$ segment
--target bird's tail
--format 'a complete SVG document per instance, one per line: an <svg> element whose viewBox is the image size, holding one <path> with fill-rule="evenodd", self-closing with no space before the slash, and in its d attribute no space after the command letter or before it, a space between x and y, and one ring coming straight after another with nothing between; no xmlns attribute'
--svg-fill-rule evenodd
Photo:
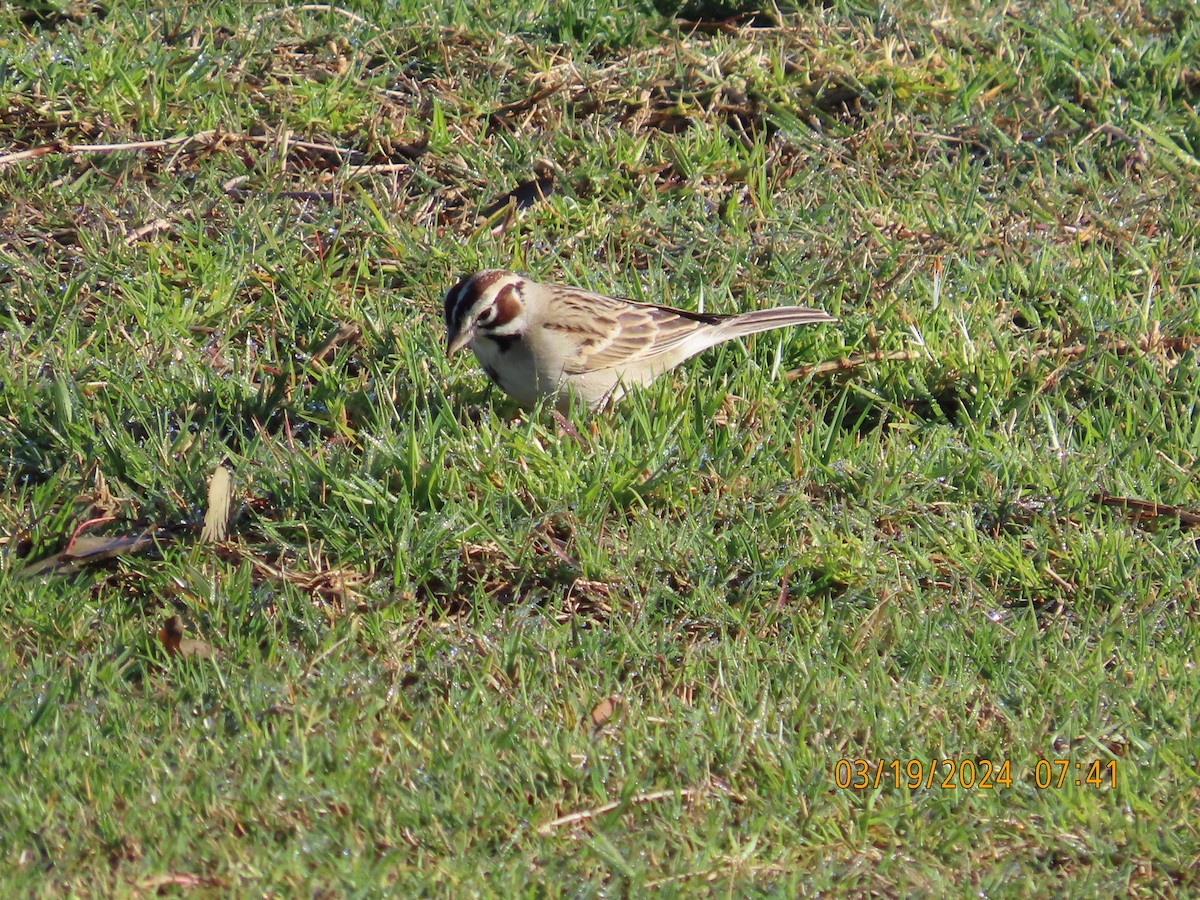
<svg viewBox="0 0 1200 900"><path fill-rule="evenodd" d="M838 322L836 318L820 310L797 306L771 308L756 310L732 316L720 323L718 327L723 334L723 340L750 335L784 327L792 326Z"/></svg>

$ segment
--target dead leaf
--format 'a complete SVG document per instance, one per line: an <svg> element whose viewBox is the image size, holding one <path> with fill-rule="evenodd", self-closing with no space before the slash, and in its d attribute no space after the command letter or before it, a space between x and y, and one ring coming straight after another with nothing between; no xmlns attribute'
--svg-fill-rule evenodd
<svg viewBox="0 0 1200 900"><path fill-rule="evenodd" d="M210 479L208 489L208 504L200 539L204 543L216 543L225 540L230 519L232 492L232 479L229 470L223 465L218 465Z"/></svg>
<svg viewBox="0 0 1200 900"><path fill-rule="evenodd" d="M84 566L96 564L121 556L137 552L156 544L170 534L169 530L148 528L144 530L123 535L99 536L77 534L63 551L24 566L21 571L21 577L28 578L44 575L60 575L75 571ZM103 521L111 521L110 516Z"/></svg>
<svg viewBox="0 0 1200 900"><path fill-rule="evenodd" d="M481 211L480 216L485 219L489 219L506 208L511 203L515 205L519 211L544 201L553 193L555 181L553 174L524 182L505 194L499 197Z"/></svg>
<svg viewBox="0 0 1200 900"><path fill-rule="evenodd" d="M178 615L173 615L167 619L157 635L169 656L173 657L196 658L206 659L216 656L217 652L208 644L200 640L184 638L185 630L182 618Z"/></svg>
<svg viewBox="0 0 1200 900"><path fill-rule="evenodd" d="M768 627L772 619L780 614L785 607L788 596L789 581L790 575L789 568L785 565L781 580L780 588L777 597L767 618L759 632L760 639L766 637L768 632Z"/></svg>
<svg viewBox="0 0 1200 900"><path fill-rule="evenodd" d="M174 887L185 889L192 889L202 887L223 887L225 883L216 877L200 876L179 872L170 872L145 878L138 884L143 891L152 891L161 892L163 888Z"/></svg>
<svg viewBox="0 0 1200 900"><path fill-rule="evenodd" d="M620 710L622 704L619 695L614 695L603 700L592 709L590 714L593 730L597 730L603 726L614 714Z"/></svg>
<svg viewBox="0 0 1200 900"><path fill-rule="evenodd" d="M504 120L512 118L517 115L528 111L542 101L562 89L564 85L562 82L556 82L542 87L532 94L518 101L504 105L493 112L491 118L493 124L501 124Z"/></svg>
<svg viewBox="0 0 1200 900"><path fill-rule="evenodd" d="M80 562L92 562L112 558L119 555L135 552L152 542L153 536L148 530L136 533L106 536L102 535L81 535L71 542L62 555L68 559Z"/></svg>
<svg viewBox="0 0 1200 900"><path fill-rule="evenodd" d="M323 346L311 356L314 361L327 365L332 363L337 353L343 346L355 347L362 343L362 327L356 323L340 323L334 334L330 336Z"/></svg>
<svg viewBox="0 0 1200 900"><path fill-rule="evenodd" d="M497 236L507 230L515 221L517 213L544 201L553 193L555 181L553 175L547 175L521 184L507 193L499 197L483 209L479 214L481 221L492 224L492 233Z"/></svg>

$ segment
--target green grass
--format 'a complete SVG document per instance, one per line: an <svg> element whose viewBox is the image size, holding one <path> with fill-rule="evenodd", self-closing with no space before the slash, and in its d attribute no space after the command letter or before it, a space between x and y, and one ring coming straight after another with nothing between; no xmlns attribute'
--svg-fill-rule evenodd
<svg viewBox="0 0 1200 900"><path fill-rule="evenodd" d="M323 11L237 3L150 6L116 1L0 9L0 154L52 148L0 166L0 894L172 894L681 894L1184 895L1196 892L1200 589L1193 515L1200 510L1200 282L1196 206L1200 190L1200 21L1189 4L803 4L727 22L729 6L698 28L665 4L355 4ZM516 412L466 358L444 359L440 296L461 274L487 266L679 306L727 310L801 302L831 310L842 322L718 347L565 436L546 411ZM1008 761L1011 786L839 787L839 760ZM86 536L124 535L161 528L158 546L52 576L22 571ZM223 461L235 475L234 520L226 543L198 541L210 474ZM554 178L548 200L484 222L481 210L534 177ZM156 633L175 612L218 657L170 657ZM1092 762L1113 762L1117 785L1074 784ZM67 146L174 140L174 144L99 153ZM1054 759L1078 763L1061 786L1039 787ZM597 726L591 712L611 697L616 711Z"/></svg>

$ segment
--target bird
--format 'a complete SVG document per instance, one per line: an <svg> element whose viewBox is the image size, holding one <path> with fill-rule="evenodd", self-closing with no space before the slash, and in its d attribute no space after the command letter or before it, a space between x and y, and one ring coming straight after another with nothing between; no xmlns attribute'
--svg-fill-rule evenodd
<svg viewBox="0 0 1200 900"><path fill-rule="evenodd" d="M728 340L788 326L838 322L824 311L800 306L777 307L727 315L695 312L621 299L569 286L537 282L512 271L489 268L464 278L446 292L444 303L447 359L469 346L491 380L522 407L533 408L542 398L553 398L559 412L567 412L576 398L593 411L618 400L629 386L644 385L703 351Z"/></svg>

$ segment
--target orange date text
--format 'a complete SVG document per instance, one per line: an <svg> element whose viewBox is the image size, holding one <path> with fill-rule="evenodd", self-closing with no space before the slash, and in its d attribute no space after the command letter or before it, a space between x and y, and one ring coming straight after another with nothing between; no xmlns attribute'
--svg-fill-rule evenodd
<svg viewBox="0 0 1200 900"><path fill-rule="evenodd" d="M1014 781L1011 762L1007 760L975 759L843 759L836 761L834 768L834 782L839 789L864 790L891 787L897 789L971 789L990 790L1011 788ZM1038 789L1062 789L1068 786L1115 789L1117 785L1117 760L1076 761L1069 759L1038 759L1027 773L1027 779Z"/></svg>
<svg viewBox="0 0 1200 900"><path fill-rule="evenodd" d="M993 790L1012 787L1011 764L1008 760L972 759L892 760L839 759L834 768L835 785L841 789L863 790L885 787L916 789L920 788L967 789Z"/></svg>

